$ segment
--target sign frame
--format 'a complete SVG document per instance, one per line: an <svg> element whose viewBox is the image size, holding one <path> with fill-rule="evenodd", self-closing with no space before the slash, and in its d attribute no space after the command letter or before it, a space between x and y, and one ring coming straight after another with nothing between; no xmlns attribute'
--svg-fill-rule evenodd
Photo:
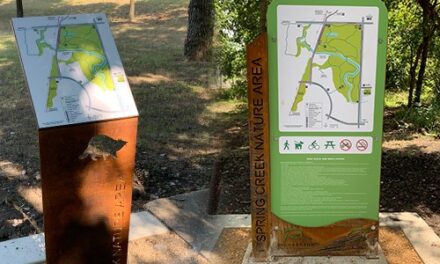
<svg viewBox="0 0 440 264"><path fill-rule="evenodd" d="M255 243L257 228L254 223L256 219L254 204L257 201L252 193L256 191L256 186L251 184L253 257L255 261L264 261L276 256L366 256L370 258L378 257L379 200L380 186L381 152L383 121L387 25L387 11L385 6L380 0L362 0L354 2L346 0L327 1L323 0L276 0L271 3L268 12L268 25L267 42L269 87L268 92L269 116L265 122L270 124L269 138L270 152L270 171L268 175L269 181L265 186L270 189L265 199L270 202L270 230L266 230L270 235L270 247L265 251L261 251L262 244ZM377 57L374 126L373 131L361 132L283 132L279 130L278 97L278 80L277 45L278 41L277 22L277 9L278 5L330 6L377 7L379 11L378 44ZM369 183L369 212L367 217L349 217L325 221L319 220L312 223L301 221L295 222L280 216L279 211L281 182L279 180L281 169L280 163L295 160L307 160L308 157L314 160L325 158L328 160L344 158L345 162L368 162L368 169L366 173ZM342 149L340 153L304 154L288 155L280 153L281 146L280 138L285 137L342 137L338 144ZM248 46L254 53L248 51L248 91L252 92L252 62L255 58L255 51L258 47L261 36ZM254 153L252 147L256 143L252 137L252 124L253 110L252 106L253 94L249 94L250 123L251 173L252 171ZM346 152L354 151L362 152L368 150L372 154L356 155L350 155ZM251 181L255 181L255 175L251 174ZM357 139L350 144L346 141ZM260 50L258 54L264 54L264 50ZM369 140L361 141L365 136Z"/></svg>

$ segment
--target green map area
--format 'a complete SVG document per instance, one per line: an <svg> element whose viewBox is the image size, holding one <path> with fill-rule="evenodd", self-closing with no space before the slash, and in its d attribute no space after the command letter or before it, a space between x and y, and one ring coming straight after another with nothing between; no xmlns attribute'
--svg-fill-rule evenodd
<svg viewBox="0 0 440 264"><path fill-rule="evenodd" d="M296 43L297 41L297 46L298 48L295 57L299 57L300 56L303 49L304 48L308 50L308 51L312 51L311 45L307 43L306 39L308 31L311 25L306 25L305 27L304 25L302 36L297 38Z"/></svg>
<svg viewBox="0 0 440 264"><path fill-rule="evenodd" d="M115 89L108 61L106 57L97 31L95 25L91 24L82 24L80 25L67 25L60 28L57 46L57 52L54 56L52 63L51 73L49 87L49 93L46 105L48 109L54 106L53 99L57 96L58 85L57 78L61 76L59 64L71 65L77 63L88 82L95 84L104 91L112 91ZM44 31L41 38L36 42L40 51L49 45L41 40L44 39ZM71 55L67 60L60 60L57 54L61 52Z"/></svg>
<svg viewBox="0 0 440 264"><path fill-rule="evenodd" d="M292 112L298 111L298 106L303 100L309 85L312 81L319 81L317 80L312 80L312 70L315 66L321 70L332 68L332 80L337 91L344 96L348 103L359 103L361 60L362 27L358 24L326 24L322 30L316 49L312 50L306 40L307 33L311 25L303 26L303 35L297 38L297 52L296 57L300 56L303 49L313 52L312 56L308 61L297 92L292 108ZM320 65L313 62L316 56L327 56L328 58L324 64Z"/></svg>
<svg viewBox="0 0 440 264"><path fill-rule="evenodd" d="M56 50L48 44L45 40L45 35L47 31L47 28L42 28L44 29L34 29L35 32L38 32L39 36L39 39L36 40L37 48L38 46L38 54L39 56L43 55L44 49L47 48L54 50Z"/></svg>

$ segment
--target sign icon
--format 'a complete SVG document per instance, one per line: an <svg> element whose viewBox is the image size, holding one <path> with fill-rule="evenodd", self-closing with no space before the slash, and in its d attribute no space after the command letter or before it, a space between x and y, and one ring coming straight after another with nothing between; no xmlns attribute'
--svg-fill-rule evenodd
<svg viewBox="0 0 440 264"><path fill-rule="evenodd" d="M346 151L347 151L351 150L352 146L352 142L350 141L351 140L345 139L340 142L340 146L341 150Z"/></svg>
<svg viewBox="0 0 440 264"><path fill-rule="evenodd" d="M303 141L298 141L300 142L295 141L295 149L298 150L302 150L304 143Z"/></svg>
<svg viewBox="0 0 440 264"><path fill-rule="evenodd" d="M284 144L284 150L290 150L290 145L287 139Z"/></svg>
<svg viewBox="0 0 440 264"><path fill-rule="evenodd" d="M324 144L325 148L326 149L327 149L331 147L333 149L335 149L336 145L335 145L334 141L327 141L325 145Z"/></svg>
<svg viewBox="0 0 440 264"><path fill-rule="evenodd" d="M308 148L310 149L308 150L319 150L320 148L320 147L316 140L314 141L310 144Z"/></svg>
<svg viewBox="0 0 440 264"><path fill-rule="evenodd" d="M360 140L358 140L356 144L356 148L360 151L363 152L367 150L368 148L368 142L366 140L362 139Z"/></svg>

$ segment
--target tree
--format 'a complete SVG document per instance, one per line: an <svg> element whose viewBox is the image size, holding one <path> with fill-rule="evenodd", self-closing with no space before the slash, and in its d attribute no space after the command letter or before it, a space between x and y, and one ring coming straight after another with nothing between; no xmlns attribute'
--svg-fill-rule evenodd
<svg viewBox="0 0 440 264"><path fill-rule="evenodd" d="M221 67L222 74L231 81L232 87L229 97L234 98L246 98L247 87L246 82L246 62L245 53L246 45L253 41L260 33L266 31L266 16L267 10L270 0L239 0L216 0L216 18L219 30L218 39L219 47L216 51L217 58Z"/></svg>
<svg viewBox="0 0 440 264"><path fill-rule="evenodd" d="M213 0L191 0L188 9L188 27L187 36L185 41L184 54L189 60L207 60L212 44L214 32L214 22L215 18L214 11L214 4Z"/></svg>
<svg viewBox="0 0 440 264"><path fill-rule="evenodd" d="M17 17L23 17L24 15L23 5L22 0L16 0L17 13Z"/></svg>
<svg viewBox="0 0 440 264"><path fill-rule="evenodd" d="M415 89L414 104L420 104L424 78L432 39L438 29L439 24L436 22L440 21L437 11L439 5L438 0L430 1L432 0L418 0L418 2L421 7L423 11L423 19L422 23L423 27L423 38L421 42L419 52L421 53L416 55L421 57L420 62L420 66ZM408 102L408 105L411 106L413 102Z"/></svg>
<svg viewBox="0 0 440 264"><path fill-rule="evenodd" d="M129 15L129 21L132 22L135 20L135 0L130 0Z"/></svg>
<svg viewBox="0 0 440 264"><path fill-rule="evenodd" d="M408 90L408 101L407 106L411 108L415 104L420 106L422 93L426 85L428 91L435 90L435 86L438 82L437 73L435 65L438 65L438 57L434 54L440 46L437 37L439 23L438 14L439 5L436 0L389 0L387 4L389 11L389 17L390 19L389 28L387 70L387 89L397 91Z"/></svg>

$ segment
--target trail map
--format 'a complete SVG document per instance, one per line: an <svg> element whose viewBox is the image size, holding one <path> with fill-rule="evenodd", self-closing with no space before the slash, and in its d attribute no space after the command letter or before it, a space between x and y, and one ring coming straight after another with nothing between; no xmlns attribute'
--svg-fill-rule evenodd
<svg viewBox="0 0 440 264"><path fill-rule="evenodd" d="M127 117L137 116L138 112L113 38L105 14L87 14L82 15L18 18L14 18L12 23L26 77L40 128L44 128L58 126Z"/></svg>
<svg viewBox="0 0 440 264"><path fill-rule="evenodd" d="M379 10L375 7L302 6L282 6L278 7L278 76L279 98L279 121L280 131L289 132L313 131L368 132L373 131L375 94Z"/></svg>

